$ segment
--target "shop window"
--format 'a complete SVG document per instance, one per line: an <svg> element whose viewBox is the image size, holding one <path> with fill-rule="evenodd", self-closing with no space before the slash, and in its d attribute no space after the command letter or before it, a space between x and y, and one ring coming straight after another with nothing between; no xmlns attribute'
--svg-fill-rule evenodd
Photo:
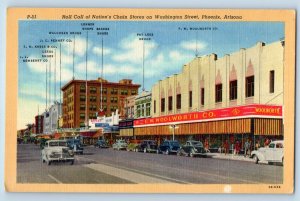
<svg viewBox="0 0 300 201"><path fill-rule="evenodd" d="M246 97L253 97L254 95L254 76L248 76L250 77L246 77Z"/></svg>
<svg viewBox="0 0 300 201"><path fill-rule="evenodd" d="M181 109L181 94L177 94L176 99L176 109Z"/></svg>
<svg viewBox="0 0 300 201"><path fill-rule="evenodd" d="M201 88L201 106L204 106L205 100L204 102L205 98L205 92L204 88Z"/></svg>
<svg viewBox="0 0 300 201"><path fill-rule="evenodd" d="M189 107L192 107L192 91L189 91Z"/></svg>
<svg viewBox="0 0 300 201"><path fill-rule="evenodd" d="M172 109L172 105L173 101L172 100L172 96L169 96L168 99L168 110L171 111Z"/></svg>
<svg viewBox="0 0 300 201"><path fill-rule="evenodd" d="M156 113L156 100L154 100L154 113Z"/></svg>
<svg viewBox="0 0 300 201"><path fill-rule="evenodd" d="M237 80L233 80L235 81L230 81L230 100L236 100L237 98Z"/></svg>
<svg viewBox="0 0 300 201"><path fill-rule="evenodd" d="M86 97L83 95L80 96L80 101L86 101Z"/></svg>
<svg viewBox="0 0 300 201"><path fill-rule="evenodd" d="M85 123L84 122L80 122L80 127L85 127Z"/></svg>
<svg viewBox="0 0 300 201"><path fill-rule="evenodd" d="M270 84L270 91L269 89L270 93L274 93L275 85L275 78L274 80L275 76L275 72L276 71L272 70L270 72L270 82L269 80Z"/></svg>
<svg viewBox="0 0 300 201"><path fill-rule="evenodd" d="M215 87L215 101L216 103L221 102L222 102L222 84L217 84Z"/></svg>
<svg viewBox="0 0 300 201"><path fill-rule="evenodd" d="M161 112L165 112L165 98L162 98L161 101Z"/></svg>

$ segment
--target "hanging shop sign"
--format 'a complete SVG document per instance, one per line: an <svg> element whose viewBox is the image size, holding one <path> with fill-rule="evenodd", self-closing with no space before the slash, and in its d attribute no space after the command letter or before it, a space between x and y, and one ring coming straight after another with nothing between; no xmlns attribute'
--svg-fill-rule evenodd
<svg viewBox="0 0 300 201"><path fill-rule="evenodd" d="M173 123L180 123L195 122L208 121L217 120L222 119L220 120L239 118L257 117L266 118L282 118L282 106L266 105L253 104L253 105L242 106L226 108L211 110L195 112L178 114L149 118L134 120L134 127L148 126L155 125L163 125Z"/></svg>

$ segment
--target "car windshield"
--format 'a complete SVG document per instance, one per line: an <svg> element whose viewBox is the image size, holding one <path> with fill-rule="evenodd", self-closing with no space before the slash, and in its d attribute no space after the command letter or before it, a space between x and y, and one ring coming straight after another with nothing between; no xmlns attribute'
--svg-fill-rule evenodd
<svg viewBox="0 0 300 201"><path fill-rule="evenodd" d="M66 142L64 141L56 141L52 142L49 142L49 146L51 147L58 146L66 146Z"/></svg>
<svg viewBox="0 0 300 201"><path fill-rule="evenodd" d="M193 146L203 146L203 144L199 141L193 141L191 142Z"/></svg>
<svg viewBox="0 0 300 201"><path fill-rule="evenodd" d="M120 141L117 142L119 143L125 143L125 141L124 140L120 140Z"/></svg>
<svg viewBox="0 0 300 201"><path fill-rule="evenodd" d="M148 143L151 145L156 145L156 142L154 141L149 141Z"/></svg>

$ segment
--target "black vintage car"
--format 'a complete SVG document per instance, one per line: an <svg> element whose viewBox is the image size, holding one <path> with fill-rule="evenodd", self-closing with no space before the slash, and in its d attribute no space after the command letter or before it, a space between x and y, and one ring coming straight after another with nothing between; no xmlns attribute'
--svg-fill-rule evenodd
<svg viewBox="0 0 300 201"><path fill-rule="evenodd" d="M95 147L102 148L109 148L109 147L105 140L98 140L94 145Z"/></svg>
<svg viewBox="0 0 300 201"><path fill-rule="evenodd" d="M147 153L148 152L155 152L156 154L158 146L157 145L156 141L152 140L143 140L139 146L138 147L138 151L141 152Z"/></svg>
<svg viewBox="0 0 300 201"><path fill-rule="evenodd" d="M79 139L68 139L67 141L67 145L73 152L77 154L81 154L82 156L83 152L83 146L81 144Z"/></svg>
<svg viewBox="0 0 300 201"><path fill-rule="evenodd" d="M194 157L195 156L201 156L206 157L206 152L203 146L202 142L198 141L187 141L186 144L181 147L179 151L178 149L177 155L186 156Z"/></svg>
<svg viewBox="0 0 300 201"><path fill-rule="evenodd" d="M162 143L164 144L161 144L158 148L157 153L163 153L168 155L172 153L177 153L180 148L180 145L178 141L176 140L172 141L174 140L167 140Z"/></svg>

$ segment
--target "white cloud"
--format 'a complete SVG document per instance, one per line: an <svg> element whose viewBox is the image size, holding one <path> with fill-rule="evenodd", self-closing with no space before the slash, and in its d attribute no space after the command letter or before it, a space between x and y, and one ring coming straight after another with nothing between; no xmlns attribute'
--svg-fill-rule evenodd
<svg viewBox="0 0 300 201"><path fill-rule="evenodd" d="M139 40L135 35L131 35L121 41L119 45L121 49L120 51L115 54L112 58L114 61L121 62L128 62L137 64L138 63L142 63L143 55L143 45L145 50L144 55L146 60L149 57L152 52L157 46L156 42L152 40L153 41L145 41Z"/></svg>
<svg viewBox="0 0 300 201"><path fill-rule="evenodd" d="M96 55L101 56L102 54L102 48L100 47L93 47L92 52ZM103 48L103 55L107 55L111 53L112 52L110 48Z"/></svg>
<svg viewBox="0 0 300 201"><path fill-rule="evenodd" d="M207 44L205 42L193 40L189 40L191 41L183 41L180 43L180 47L184 49L189 50L196 51L197 48L198 52L205 50L205 49L207 46Z"/></svg>
<svg viewBox="0 0 300 201"><path fill-rule="evenodd" d="M75 39L75 57L76 55L81 57L85 55L86 49L86 38L80 37L77 36ZM68 53L68 55L72 55L73 53L73 47L74 43L73 42L70 42L66 43L62 43L62 51ZM88 42L88 49L90 49L93 45L93 44L90 39ZM73 41L73 38L72 39Z"/></svg>

